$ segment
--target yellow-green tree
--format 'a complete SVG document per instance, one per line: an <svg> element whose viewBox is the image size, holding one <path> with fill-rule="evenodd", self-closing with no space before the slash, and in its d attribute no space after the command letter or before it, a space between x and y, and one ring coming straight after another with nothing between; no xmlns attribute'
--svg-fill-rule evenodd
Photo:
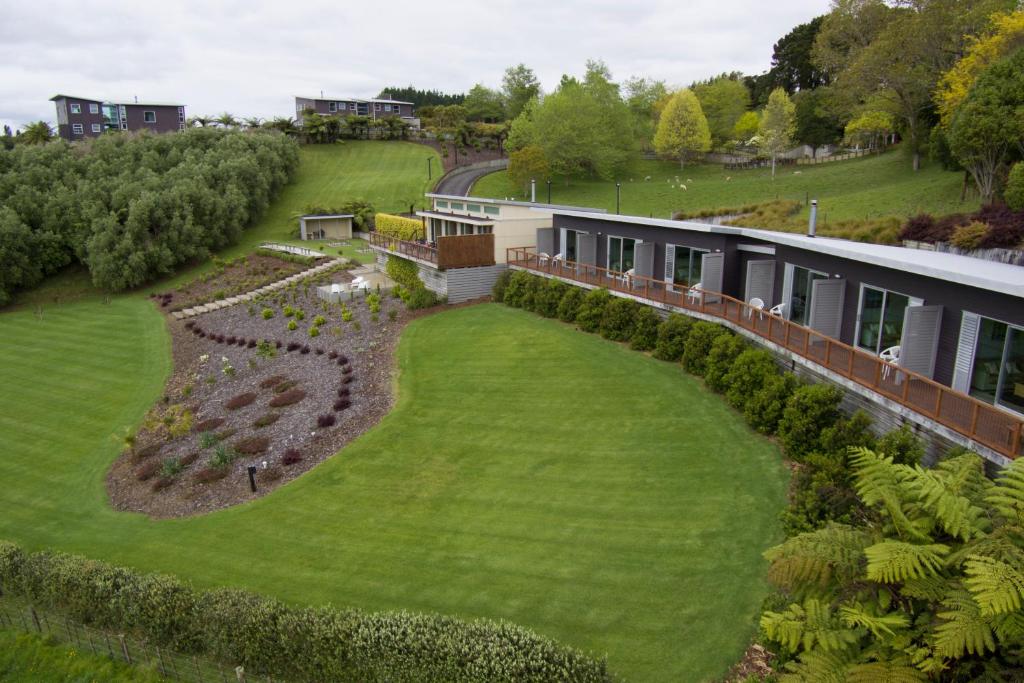
<svg viewBox="0 0 1024 683"><path fill-rule="evenodd" d="M735 124L733 132L734 138L745 144L756 135L760 126L760 118L757 112L753 111L747 111L739 118Z"/></svg>
<svg viewBox="0 0 1024 683"><path fill-rule="evenodd" d="M550 166L543 149L537 145L529 145L510 153L508 174L513 183L518 187L522 189L524 193L528 191L531 178L542 182L550 179Z"/></svg>
<svg viewBox="0 0 1024 683"><path fill-rule="evenodd" d="M795 105L783 88L776 88L770 95L761 117L758 132L758 146L762 153L769 155L772 160L772 178L774 179L777 156L790 148L796 127L795 114Z"/></svg>
<svg viewBox="0 0 1024 683"><path fill-rule="evenodd" d="M673 95L662 113L654 139L655 150L660 154L679 157L681 169L687 159L711 149L711 136L707 120L696 95L690 89L683 89Z"/></svg>

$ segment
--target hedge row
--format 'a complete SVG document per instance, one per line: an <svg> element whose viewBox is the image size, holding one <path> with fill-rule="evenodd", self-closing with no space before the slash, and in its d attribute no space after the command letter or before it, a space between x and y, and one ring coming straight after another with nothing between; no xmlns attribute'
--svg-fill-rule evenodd
<svg viewBox="0 0 1024 683"><path fill-rule="evenodd" d="M850 446L872 447L902 463L913 464L923 456L923 445L905 427L876 440L870 430L871 417L860 411L846 418L839 410L843 392L829 384L804 385L792 372L782 372L770 351L756 349L723 326L674 313L663 319L652 309L633 300L612 296L606 289L586 290L521 271L503 273L494 287L494 300L574 324L578 328L617 341L628 342L633 349L653 352L654 358L681 363L685 371L703 378L708 388L723 395L729 404L742 413L752 428L764 434L777 436L787 458L799 465L789 507L782 515L787 532L796 533L830 521L848 521L858 501L847 473L846 460Z"/></svg>
<svg viewBox="0 0 1024 683"><path fill-rule="evenodd" d="M515 625L483 619L469 622L445 616L402 612L370 613L326 607L298 608L249 592L228 589L200 592L172 576L146 574L73 555L45 552L29 554L10 543L0 542L0 589L23 595L39 606L98 627L133 633L153 644L188 653L199 653L233 664L243 664L247 670L301 681L612 681L606 664Z"/></svg>
<svg viewBox="0 0 1024 683"><path fill-rule="evenodd" d="M397 239L408 240L420 239L424 237L423 225L419 220L378 212L375 216L375 230L380 234Z"/></svg>

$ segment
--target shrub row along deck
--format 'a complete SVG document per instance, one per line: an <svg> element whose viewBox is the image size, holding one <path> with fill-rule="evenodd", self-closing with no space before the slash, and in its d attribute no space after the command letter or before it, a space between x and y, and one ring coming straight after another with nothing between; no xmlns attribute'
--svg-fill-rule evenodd
<svg viewBox="0 0 1024 683"><path fill-rule="evenodd" d="M966 445L994 452L994 460L1013 459L1020 455L1024 417L946 386L923 374L882 358L877 354L852 346L824 333L786 318L784 305L771 312L759 298L753 305L723 293L690 284L681 286L669 279L660 279L551 256L534 248L517 248L508 250L507 261L510 268L525 270L589 288L603 287L617 295L633 298L645 304L721 322L780 351L868 390L878 398L894 403L916 416L952 431ZM539 234L538 243L551 245L551 235ZM704 262L706 276L715 265Z"/></svg>

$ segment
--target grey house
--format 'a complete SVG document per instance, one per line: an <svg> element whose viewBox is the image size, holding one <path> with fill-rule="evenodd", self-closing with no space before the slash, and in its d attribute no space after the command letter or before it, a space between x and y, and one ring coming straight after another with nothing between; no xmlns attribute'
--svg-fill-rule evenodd
<svg viewBox="0 0 1024 683"><path fill-rule="evenodd" d="M652 305L724 321L857 384L937 422L1008 458L1021 453L1021 433L1024 420L1024 268L950 254L761 230L575 211L554 211L552 230L539 231L536 250L510 250L509 265L591 287L602 286Z"/></svg>
<svg viewBox="0 0 1024 683"><path fill-rule="evenodd" d="M184 130L186 124L185 105L176 103L134 102L116 102L58 94L50 99L55 103L59 136L70 141L96 137L106 131L115 130L125 131L148 130L161 133Z"/></svg>
<svg viewBox="0 0 1024 683"><path fill-rule="evenodd" d="M419 119L415 117L414 103L395 100L388 97L373 99L343 98L307 97L296 96L295 101L296 117L301 120L304 111L311 110L325 116L364 116L374 119L389 117L397 117L406 121L414 128L419 128Z"/></svg>

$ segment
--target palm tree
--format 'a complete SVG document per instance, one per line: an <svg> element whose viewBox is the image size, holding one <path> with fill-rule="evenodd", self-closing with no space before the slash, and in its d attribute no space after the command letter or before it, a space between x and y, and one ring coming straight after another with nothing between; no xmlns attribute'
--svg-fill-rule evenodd
<svg viewBox="0 0 1024 683"><path fill-rule="evenodd" d="M243 124L246 129L255 129L260 128L263 122L261 118L257 117L248 117L243 120Z"/></svg>
<svg viewBox="0 0 1024 683"><path fill-rule="evenodd" d="M199 115L190 117L187 122L190 127L206 127L213 122L212 118L208 116L203 116Z"/></svg>
<svg viewBox="0 0 1024 683"><path fill-rule="evenodd" d="M54 136L54 132L51 126L46 122L41 120L26 125L22 130L18 138L23 142L29 144L44 144L50 141Z"/></svg>
<svg viewBox="0 0 1024 683"><path fill-rule="evenodd" d="M273 130L277 130L287 135L294 135L298 134L300 129L295 120L289 117L276 117L273 119L263 122L262 127Z"/></svg>
<svg viewBox="0 0 1024 683"><path fill-rule="evenodd" d="M227 128L239 127L239 121L234 116L227 112L224 112L214 120L221 126Z"/></svg>

